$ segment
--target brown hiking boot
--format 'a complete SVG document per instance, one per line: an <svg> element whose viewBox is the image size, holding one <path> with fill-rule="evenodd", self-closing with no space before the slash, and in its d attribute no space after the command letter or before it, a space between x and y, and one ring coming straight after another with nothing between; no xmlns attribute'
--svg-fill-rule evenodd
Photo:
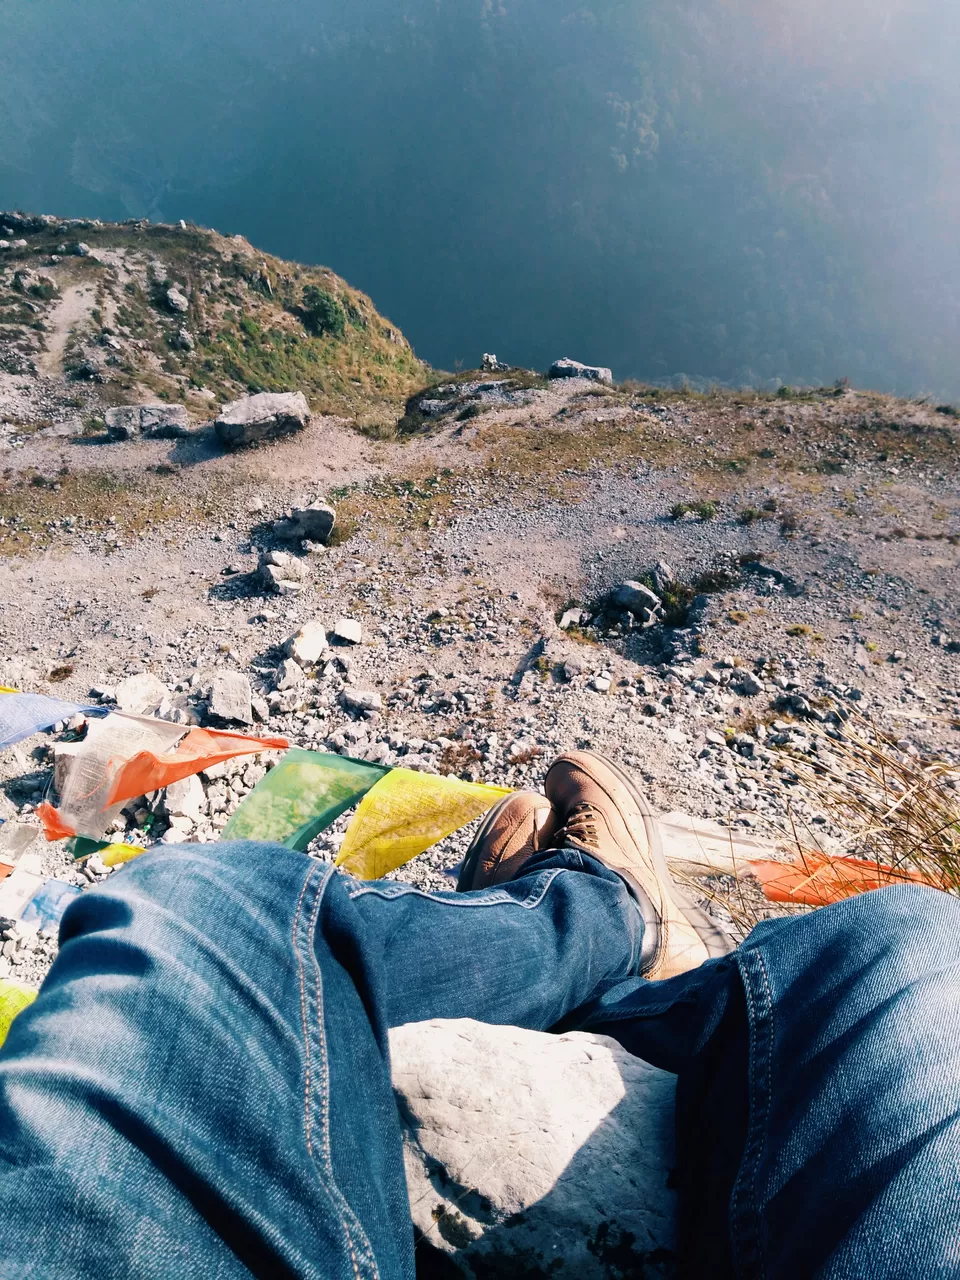
<svg viewBox="0 0 960 1280"><path fill-rule="evenodd" d="M621 876L639 905L646 926L640 972L649 979L666 979L696 967L709 958L730 952L733 947L706 914L687 900L672 880L663 857L658 829L650 806L628 775L612 762L592 752L578 751L559 757L547 772L544 789L562 825L552 840L555 848L572 847L587 853Z"/></svg>
<svg viewBox="0 0 960 1280"><path fill-rule="evenodd" d="M457 890L461 892L486 888L513 879L525 862L541 849L549 847L557 825L553 811L545 797L535 792L521 791L505 797L490 811L470 845L458 879Z"/></svg>

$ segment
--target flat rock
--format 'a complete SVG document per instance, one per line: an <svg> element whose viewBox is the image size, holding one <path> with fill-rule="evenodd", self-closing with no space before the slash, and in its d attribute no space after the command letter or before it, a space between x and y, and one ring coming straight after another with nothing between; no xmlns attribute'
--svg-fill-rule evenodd
<svg viewBox="0 0 960 1280"><path fill-rule="evenodd" d="M319 619L314 619L306 624L285 643L284 652L302 667L314 666L324 658L328 649L328 645L325 628Z"/></svg>
<svg viewBox="0 0 960 1280"><path fill-rule="evenodd" d="M353 644L361 644L362 636L362 625L357 619L341 618L336 622L333 633L336 639L344 643Z"/></svg>
<svg viewBox="0 0 960 1280"><path fill-rule="evenodd" d="M381 693L374 691L363 691L346 688L341 695L342 705L349 710L358 712L373 711L381 711L383 703Z"/></svg>
<svg viewBox="0 0 960 1280"><path fill-rule="evenodd" d="M115 690L116 702L119 710L130 714L141 715L154 714L169 696L166 686L156 677L149 673L140 673L126 678L118 683Z"/></svg>
<svg viewBox="0 0 960 1280"><path fill-rule="evenodd" d="M596 366L590 366L568 358L564 358L557 361L550 367L548 374L549 379L574 378L580 378L609 384L613 383L612 369Z"/></svg>
<svg viewBox="0 0 960 1280"><path fill-rule="evenodd" d="M306 507L293 509L285 519L276 522L273 527L274 534L280 538L295 540L306 539L313 542L326 543L335 525L336 513L334 508L326 504L316 503Z"/></svg>
<svg viewBox="0 0 960 1280"><path fill-rule="evenodd" d="M309 405L302 392L290 393L263 393L238 399L225 407L214 423L218 438L226 449L245 447L298 432L304 429L310 421Z"/></svg>
<svg viewBox="0 0 960 1280"><path fill-rule="evenodd" d="M676 1224L676 1194L671 1189L675 1078L637 1059L606 1037L582 1033L557 1035L457 1020L410 1024L390 1031L393 1083L403 1121L405 1166L414 1225L423 1238L418 1248L447 1255L439 1274L452 1277L501 1276L527 1280L554 1274L557 1259L563 1259L562 1274L581 1280L608 1280L611 1275L673 1276Z"/></svg>
<svg viewBox="0 0 960 1280"><path fill-rule="evenodd" d="M574 608L565 610L558 625L561 630L565 631L574 626L579 626L584 620L584 611L578 608Z"/></svg>
<svg viewBox="0 0 960 1280"><path fill-rule="evenodd" d="M251 702L252 692L249 679L241 673L224 671L216 674L212 682L209 703L209 714L219 720L248 725L253 722L253 718Z"/></svg>
<svg viewBox="0 0 960 1280"><path fill-rule="evenodd" d="M189 309L189 300L178 287L172 287L167 291L166 296L167 305L171 311L177 314L186 314Z"/></svg>
<svg viewBox="0 0 960 1280"><path fill-rule="evenodd" d="M426 417L435 418L452 411L460 403L454 399L445 400L426 398L418 402L418 409Z"/></svg>

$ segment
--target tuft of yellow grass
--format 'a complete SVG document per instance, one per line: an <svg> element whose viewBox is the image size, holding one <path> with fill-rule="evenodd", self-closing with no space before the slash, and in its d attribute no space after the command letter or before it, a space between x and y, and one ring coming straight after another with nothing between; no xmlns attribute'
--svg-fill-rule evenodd
<svg viewBox="0 0 960 1280"><path fill-rule="evenodd" d="M810 872L810 877L822 879L824 866L836 869L836 881L856 892L856 878L840 859L855 858L876 868L884 883L921 880L942 891L960 895L960 766L932 756L921 755L902 749L892 735L864 715L851 715L838 726L805 725L805 734L818 744L811 757L786 747L778 750L779 789L787 815L787 833L770 845ZM770 902L762 893L758 881L748 876L718 875L688 880L690 887L732 920L735 932L743 938L763 918L807 912L811 907ZM828 818L833 833L829 841L796 811L798 799Z"/></svg>

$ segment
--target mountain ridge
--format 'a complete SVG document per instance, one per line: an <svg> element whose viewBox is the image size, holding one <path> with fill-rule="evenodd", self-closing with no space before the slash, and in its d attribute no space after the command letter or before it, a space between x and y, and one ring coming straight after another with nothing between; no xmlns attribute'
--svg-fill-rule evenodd
<svg viewBox="0 0 960 1280"><path fill-rule="evenodd" d="M215 415L216 407L240 395L262 391L304 391L315 411L346 416L400 406L428 374L399 329L379 314L371 299L327 268L291 263L255 248L246 239L187 224L158 224L139 219L117 223L6 211L0 214L0 419L18 426L65 424L75 431L95 423L107 407L157 400L183 403L197 420Z"/></svg>

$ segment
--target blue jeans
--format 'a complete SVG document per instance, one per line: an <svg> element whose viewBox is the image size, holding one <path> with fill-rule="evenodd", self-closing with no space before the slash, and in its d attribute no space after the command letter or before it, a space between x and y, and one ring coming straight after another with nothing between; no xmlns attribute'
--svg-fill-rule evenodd
<svg viewBox="0 0 960 1280"><path fill-rule="evenodd" d="M428 1018L467 1017L540 1029L579 1026L612 1034L633 1052L677 1072L682 1191L688 1227L687 1261L705 1276L955 1277L960 1264L960 902L913 886L882 890L806 916L759 926L735 955L665 983L636 978L642 940L640 917L618 878L574 851L542 855L509 885L470 894L429 894L395 882L358 883L283 847L245 843L171 848L145 856L72 905L63 921L60 954L37 1002L16 1021L0 1058L0 1275L6 1280L193 1280L241 1277L408 1280L414 1275L413 1244L386 1041L388 1026Z"/></svg>

